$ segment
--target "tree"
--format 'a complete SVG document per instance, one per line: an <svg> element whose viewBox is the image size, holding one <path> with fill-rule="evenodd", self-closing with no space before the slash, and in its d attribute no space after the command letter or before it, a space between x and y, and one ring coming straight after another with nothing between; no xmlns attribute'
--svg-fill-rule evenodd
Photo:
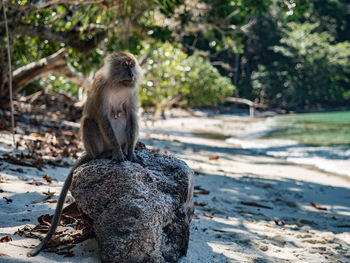
<svg viewBox="0 0 350 263"><path fill-rule="evenodd" d="M234 92L235 87L232 84L229 78L221 76L218 70L212 66L210 62L197 53L189 56L181 50L181 44L176 47L169 43L157 43L153 44L145 43L141 50L141 54L148 54L152 52L144 67L145 72L144 77L144 84L141 88L141 103L146 107L155 107L159 110L172 107L173 105L192 106L215 105L224 102L225 97L231 96Z"/></svg>
<svg viewBox="0 0 350 263"><path fill-rule="evenodd" d="M274 52L282 54L281 59L266 67L261 66L257 72L253 74L253 87L258 97L262 97L270 102L272 106L293 109L307 107L319 107L322 105L335 105L340 101L344 101L346 92L350 91L349 87L350 81L350 42L347 41L334 44L334 39L329 33L323 32L319 33L314 31L320 26L317 24L291 22L287 24L283 31L283 35L280 41L280 44L274 47Z"/></svg>
<svg viewBox="0 0 350 263"><path fill-rule="evenodd" d="M99 65L106 52L124 49L135 50L141 39L147 38L147 32L154 27L154 22L146 19L155 8L164 12L171 12L172 8L177 4L178 0L166 0L162 1L150 0L143 1L129 0L118 1L98 0L54 0L44 1L34 0L29 3L25 0L11 1L6 2L11 40L10 40L14 69L14 93L18 92L28 82L39 77L43 74L52 73L61 75L80 85L89 86L89 79L83 75L90 74L93 69ZM8 94L7 75L7 63L5 49L5 28L0 27L0 79L0 97L3 102L7 101ZM0 14L0 25L4 24L4 18ZM67 51L58 51L63 47Z"/></svg>

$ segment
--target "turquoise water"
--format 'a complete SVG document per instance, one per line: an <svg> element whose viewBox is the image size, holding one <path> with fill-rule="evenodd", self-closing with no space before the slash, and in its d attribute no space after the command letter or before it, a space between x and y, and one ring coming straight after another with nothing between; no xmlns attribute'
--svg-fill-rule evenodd
<svg viewBox="0 0 350 263"><path fill-rule="evenodd" d="M341 145L350 147L350 111L344 111L340 112L316 113L285 115L276 117L270 131L262 137L266 139L284 139L293 140L305 145L322 146L339 146Z"/></svg>
<svg viewBox="0 0 350 263"><path fill-rule="evenodd" d="M268 118L265 121L253 123L246 128L247 133L243 136L227 138L227 142L234 144L258 153L285 159L293 163L312 165L328 172L350 176L350 111L345 111L341 112L315 113L287 115Z"/></svg>

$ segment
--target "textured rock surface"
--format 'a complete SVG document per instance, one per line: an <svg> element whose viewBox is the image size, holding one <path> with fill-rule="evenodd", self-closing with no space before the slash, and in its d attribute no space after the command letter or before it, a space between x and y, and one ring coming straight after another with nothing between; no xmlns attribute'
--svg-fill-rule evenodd
<svg viewBox="0 0 350 263"><path fill-rule="evenodd" d="M93 226L99 246L102 262L176 262L178 258L186 254L189 238L189 225L193 211L193 174L190 168L183 162L172 156L158 154L144 148L136 151L137 156L141 157L146 167L143 167L137 163L125 162L117 164L105 159L96 160L82 166L76 170L71 189L73 195L80 209L93 220Z"/></svg>

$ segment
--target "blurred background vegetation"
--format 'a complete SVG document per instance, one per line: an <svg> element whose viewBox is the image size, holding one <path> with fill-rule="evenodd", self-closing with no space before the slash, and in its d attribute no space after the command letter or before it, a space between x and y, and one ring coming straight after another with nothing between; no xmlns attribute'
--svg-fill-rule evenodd
<svg viewBox="0 0 350 263"><path fill-rule="evenodd" d="M350 105L350 4L348 0L184 0L120 0L116 1L108 0L32 0L4 0L8 19L15 94L28 95L43 89L47 92L58 91L77 96L83 82L88 86L107 53L122 50L137 54L145 73L141 90L141 102L144 107L162 109L174 106L190 107L223 103L226 97L238 97L248 99L272 109L301 110L327 109ZM8 101L8 86L5 24L4 15L1 9L0 20L0 94L1 105ZM64 47L64 56L57 60L49 58Z"/></svg>

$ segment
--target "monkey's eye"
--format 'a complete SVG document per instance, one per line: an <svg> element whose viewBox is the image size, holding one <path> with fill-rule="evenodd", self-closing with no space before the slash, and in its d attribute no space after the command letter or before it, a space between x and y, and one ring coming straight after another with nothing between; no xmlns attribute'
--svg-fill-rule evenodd
<svg viewBox="0 0 350 263"><path fill-rule="evenodd" d="M135 67L135 62L134 61L130 61L129 64L130 69L131 68Z"/></svg>
<svg viewBox="0 0 350 263"><path fill-rule="evenodd" d="M127 68L128 66L128 61L125 60L121 62L122 67Z"/></svg>
<svg viewBox="0 0 350 263"><path fill-rule="evenodd" d="M127 68L133 68L135 66L135 62L131 60L127 61L129 60L125 60L121 62L122 67Z"/></svg>

